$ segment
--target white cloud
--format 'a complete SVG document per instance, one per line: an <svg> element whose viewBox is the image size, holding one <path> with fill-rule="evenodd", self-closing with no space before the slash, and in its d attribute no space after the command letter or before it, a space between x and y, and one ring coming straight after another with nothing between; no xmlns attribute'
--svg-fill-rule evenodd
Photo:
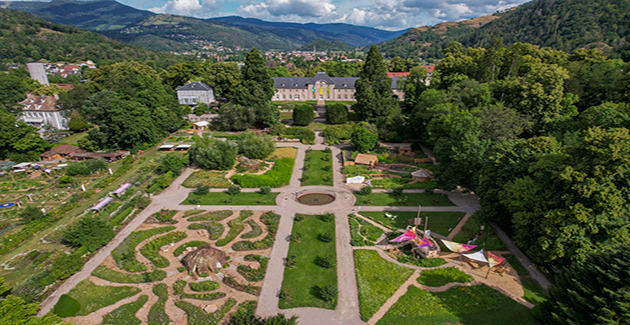
<svg viewBox="0 0 630 325"><path fill-rule="evenodd" d="M199 17L210 17L215 12L221 9L222 5L222 1L214 0L170 0L162 6L148 9L150 11L157 13L165 13L179 15Z"/></svg>
<svg viewBox="0 0 630 325"><path fill-rule="evenodd" d="M246 5L242 5L236 10L240 14L249 17L265 18L276 17L313 17L311 18L331 16L336 8L336 6L331 3L331 0L268 0L264 2L256 2Z"/></svg>

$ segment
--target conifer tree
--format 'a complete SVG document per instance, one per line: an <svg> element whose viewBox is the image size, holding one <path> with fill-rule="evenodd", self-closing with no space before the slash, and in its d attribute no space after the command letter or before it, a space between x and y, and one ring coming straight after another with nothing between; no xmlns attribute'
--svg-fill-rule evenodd
<svg viewBox="0 0 630 325"><path fill-rule="evenodd" d="M275 92L273 86L274 81L270 76L266 67L264 58L260 54L258 50L253 47L251 51L247 53L244 66L241 68L242 81L235 96L234 102L243 106L258 107L263 107L270 101Z"/></svg>
<svg viewBox="0 0 630 325"><path fill-rule="evenodd" d="M550 298L541 305L542 313L546 321L551 321L555 324L627 324L630 317L630 245L620 245L613 248L593 253L583 262L575 263L570 267L565 269L557 276L555 285L549 288Z"/></svg>
<svg viewBox="0 0 630 325"><path fill-rule="evenodd" d="M361 119L370 122L381 122L393 112L394 112L397 104L391 87L392 81L387 75L387 69L381 54L376 46L372 45L368 53L365 63L355 84L356 91L355 96L357 103L355 106L355 110Z"/></svg>

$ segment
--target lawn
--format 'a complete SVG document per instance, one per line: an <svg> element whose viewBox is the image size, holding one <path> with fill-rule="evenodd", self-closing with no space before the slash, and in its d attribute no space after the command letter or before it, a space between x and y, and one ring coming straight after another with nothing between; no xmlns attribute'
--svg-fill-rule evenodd
<svg viewBox="0 0 630 325"><path fill-rule="evenodd" d="M258 192L254 192L240 193L236 195L230 195L224 192L213 192L199 196L194 193L190 193L187 199L180 204L187 205L261 205L276 205L276 196L280 193L272 193L265 195Z"/></svg>
<svg viewBox="0 0 630 325"><path fill-rule="evenodd" d="M308 150L306 154L301 186L316 185L321 185L332 186L333 184L332 161L331 152L329 152L318 150Z"/></svg>
<svg viewBox="0 0 630 325"><path fill-rule="evenodd" d="M272 154L270 154L267 158L267 160L276 161L283 158L288 158L295 159L297 152L297 148L293 147L277 147Z"/></svg>
<svg viewBox="0 0 630 325"><path fill-rule="evenodd" d="M104 307L111 305L123 299L134 295L141 291L140 289L128 286L97 286L89 280L83 280L76 285L67 295L80 303L80 309L73 315L84 316ZM56 305L55 307L56 311L58 308ZM61 301L57 304L64 303Z"/></svg>
<svg viewBox="0 0 630 325"><path fill-rule="evenodd" d="M433 193L432 194L426 193L404 193L400 196L396 196L391 193L373 193L366 196L354 195L357 197L356 206L416 206L420 205L427 206L456 206L448 198L446 195Z"/></svg>
<svg viewBox="0 0 630 325"><path fill-rule="evenodd" d="M295 159L293 158L281 158L276 162L272 168L263 174L259 175L253 175L249 174L232 176L232 180L237 184L238 184L242 187L252 188L268 186L271 187L280 187L289 184L293 170Z"/></svg>
<svg viewBox="0 0 630 325"><path fill-rule="evenodd" d="M354 255L355 265L359 295L361 319L367 322L378 310L409 277L413 274L413 270L391 263L381 258L376 251L368 250L355 250Z"/></svg>
<svg viewBox="0 0 630 325"><path fill-rule="evenodd" d="M458 269L454 267L448 267L444 268L440 268L427 270L423 270L420 277L417 279L418 283L431 287L439 287L447 284L453 282L466 283L472 281L473 277Z"/></svg>
<svg viewBox="0 0 630 325"><path fill-rule="evenodd" d="M532 279L527 271L517 259L513 255L509 254L504 256L510 265L518 274L520 278L524 291L524 295L522 298L529 302L533 304L537 304L543 302L547 299L547 295L540 285L536 281Z"/></svg>
<svg viewBox="0 0 630 325"><path fill-rule="evenodd" d="M428 222L428 228L433 232L446 236L449 234L451 228L454 228L465 214L462 212L421 212L420 215L424 223L427 216L429 217ZM403 229L407 227L409 220L417 217L417 212L387 212L390 214L398 217L394 220L385 217L385 212L360 212L359 214L387 227L394 229Z"/></svg>
<svg viewBox="0 0 630 325"><path fill-rule="evenodd" d="M84 138L88 135L88 132L78 132L80 133L75 133L71 135L69 135L63 138L60 144L68 144L78 146L78 141Z"/></svg>
<svg viewBox="0 0 630 325"><path fill-rule="evenodd" d="M319 123L311 123L311 124L307 126L307 128L313 131L323 131L328 125L329 124Z"/></svg>
<svg viewBox="0 0 630 325"><path fill-rule="evenodd" d="M328 257L336 261L335 228L334 216L326 222L323 216L305 215L302 221L294 221L288 256L294 260L294 267L285 267L281 292L285 293L291 297L280 300L279 307L283 309L301 307L313 307L331 309L335 309L336 299L331 302L322 299L321 289L327 285L337 286L336 264L329 268L322 266L322 259ZM329 242L324 241L321 234L328 234L332 237ZM297 214L296 218L301 218Z"/></svg>
<svg viewBox="0 0 630 325"><path fill-rule="evenodd" d="M235 140L238 136L238 134L235 134L224 132L215 131L212 135L212 137L217 138L225 138L229 140Z"/></svg>
<svg viewBox="0 0 630 325"><path fill-rule="evenodd" d="M231 185L230 181L226 178L227 172L208 171L202 170L204 171L195 171L181 184L185 187L190 188L194 188L200 185L205 185L209 186L213 188L226 188Z"/></svg>
<svg viewBox="0 0 630 325"><path fill-rule="evenodd" d="M477 325L475 324L494 325L509 324L513 325L530 324L539 324L533 317L530 310L507 297L495 290L484 285L477 285L470 287L454 287L444 292L430 293L413 286L409 287L407 293L399 299L377 324L382 325L394 324L401 325L464 324Z"/></svg>
<svg viewBox="0 0 630 325"><path fill-rule="evenodd" d="M496 234L491 226L482 218L481 214L477 212L470 217L459 233L454 236L453 241L464 243L480 235L474 243L480 247L484 245L487 250L498 250L503 251L508 249ZM482 225L484 228L483 232L480 230Z"/></svg>

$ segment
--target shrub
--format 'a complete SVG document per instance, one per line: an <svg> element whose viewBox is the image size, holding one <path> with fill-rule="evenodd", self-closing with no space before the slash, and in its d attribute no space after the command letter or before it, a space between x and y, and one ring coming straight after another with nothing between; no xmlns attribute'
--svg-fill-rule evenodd
<svg viewBox="0 0 630 325"><path fill-rule="evenodd" d="M223 141L207 137L199 138L190 150L190 156L192 160L198 163L201 168L208 170L230 170L234 165L238 150L235 144L231 141Z"/></svg>
<svg viewBox="0 0 630 325"><path fill-rule="evenodd" d="M197 185L195 192L198 195L204 195L209 193L210 186L206 185Z"/></svg>
<svg viewBox="0 0 630 325"><path fill-rule="evenodd" d="M392 195L395 196L401 196L403 193L404 188L402 187L397 187L392 190Z"/></svg>
<svg viewBox="0 0 630 325"><path fill-rule="evenodd" d="M66 175L71 176L88 176L94 173L99 171L103 171L107 169L107 162L102 159L89 159L91 160L86 160L76 163L69 164L66 168L65 166Z"/></svg>
<svg viewBox="0 0 630 325"><path fill-rule="evenodd" d="M241 192L241 188L238 186L229 186L227 190L227 193L230 195L237 195Z"/></svg>
<svg viewBox="0 0 630 325"><path fill-rule="evenodd" d="M290 241L293 242L301 242L301 234L298 232L291 234L290 237Z"/></svg>
<svg viewBox="0 0 630 325"><path fill-rule="evenodd" d="M295 267L297 262L296 257L296 255L290 255L292 256L287 256L285 266L289 268L293 268Z"/></svg>
<svg viewBox="0 0 630 325"><path fill-rule="evenodd" d="M19 214L19 216L23 223L29 223L36 220L43 218L44 216L43 212L38 208L35 206L31 205L27 205L25 209Z"/></svg>
<svg viewBox="0 0 630 325"><path fill-rule="evenodd" d="M334 221L335 215L331 213L327 213L325 214L319 216L319 217L322 221L326 222L330 222Z"/></svg>
<svg viewBox="0 0 630 325"><path fill-rule="evenodd" d="M194 282L190 283L189 285L191 289L192 290L197 292L212 291L218 289L220 286L217 282L208 280L210 281Z"/></svg>
<svg viewBox="0 0 630 325"><path fill-rule="evenodd" d="M270 155L275 149L275 144L271 136L264 135L260 136L252 132L245 132L238 135L236 143L238 148L238 152L248 158L253 159L263 159Z"/></svg>
<svg viewBox="0 0 630 325"><path fill-rule="evenodd" d="M94 251L108 243L114 237L115 233L105 220L99 217L93 216L85 216L80 219L79 222L69 227L63 234L63 242L75 248L85 246L88 251Z"/></svg>
<svg viewBox="0 0 630 325"><path fill-rule="evenodd" d="M359 191L359 195L366 196L371 194L372 192L372 187L370 186L363 186Z"/></svg>
<svg viewBox="0 0 630 325"><path fill-rule="evenodd" d="M181 266L177 268L178 272L185 272L186 270L187 269L183 266Z"/></svg>
<svg viewBox="0 0 630 325"><path fill-rule="evenodd" d="M326 141L330 145L335 145L345 140L349 140L351 138L353 127L353 123L346 123L348 124L334 125L328 126L324 129L322 134Z"/></svg>
<svg viewBox="0 0 630 325"><path fill-rule="evenodd" d="M334 235L331 233L327 232L319 235L319 239L324 242L330 242L334 239Z"/></svg>
<svg viewBox="0 0 630 325"><path fill-rule="evenodd" d="M270 193L271 193L271 188L268 186L264 186L260 188L260 193L264 195L266 195Z"/></svg>
<svg viewBox="0 0 630 325"><path fill-rule="evenodd" d="M59 183L62 184L69 184L74 183L74 178L73 178L70 176L62 176L61 178L60 176Z"/></svg>
<svg viewBox="0 0 630 325"><path fill-rule="evenodd" d="M300 222L304 220L305 219L305 215L301 214L296 214L294 220L298 222Z"/></svg>
<svg viewBox="0 0 630 325"><path fill-rule="evenodd" d="M286 128L282 129L280 135L290 138L295 138L300 139L302 143L307 144L314 144L315 136L315 132L307 128L301 127L292 127Z"/></svg>
<svg viewBox="0 0 630 325"><path fill-rule="evenodd" d="M347 122L348 118L348 110L346 106L340 103L334 103L326 106L326 121L331 124L342 124Z"/></svg>
<svg viewBox="0 0 630 325"><path fill-rule="evenodd" d="M328 254L330 255L320 256L317 259L317 264L325 268L330 268L334 267L336 263L336 259L334 255L335 254Z"/></svg>
<svg viewBox="0 0 630 325"><path fill-rule="evenodd" d="M333 301L337 298L338 294L338 290L336 286L332 284L329 283L320 288L320 295L323 300L328 302L332 302Z"/></svg>
<svg viewBox="0 0 630 325"><path fill-rule="evenodd" d="M209 274L205 272L202 272L198 274L200 276L198 277L205 278L209 276Z"/></svg>
<svg viewBox="0 0 630 325"><path fill-rule="evenodd" d="M180 175L186 164L183 156L180 153L173 152L169 153L163 154L158 158L158 165L155 170L160 174L164 174L170 171L171 172L176 175Z"/></svg>
<svg viewBox="0 0 630 325"><path fill-rule="evenodd" d="M315 115L313 107L309 105L302 104L295 107L293 111L293 120L295 125L302 126L306 126L312 123L314 119Z"/></svg>
<svg viewBox="0 0 630 325"><path fill-rule="evenodd" d="M351 144L356 148L358 152L365 153L371 150L378 145L378 134L372 125L365 122L361 122L360 124L354 124L351 139Z"/></svg>
<svg viewBox="0 0 630 325"><path fill-rule="evenodd" d="M231 178L234 182L242 187L248 188L263 187L280 187L289 184L293 170L295 159L287 158L280 158L275 164L272 169L261 175L252 175L248 174L244 175L236 175Z"/></svg>

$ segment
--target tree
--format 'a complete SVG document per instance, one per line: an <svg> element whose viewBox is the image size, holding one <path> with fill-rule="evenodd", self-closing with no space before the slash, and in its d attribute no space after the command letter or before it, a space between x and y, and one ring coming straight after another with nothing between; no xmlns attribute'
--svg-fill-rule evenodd
<svg viewBox="0 0 630 325"><path fill-rule="evenodd" d="M387 70L381 54L376 45L372 45L369 50L358 80L355 83L355 97L357 101L354 108L360 119L369 122L374 122L381 121L392 113L397 106L391 86L392 81L387 75Z"/></svg>
<svg viewBox="0 0 630 325"><path fill-rule="evenodd" d="M20 217L23 223L27 224L31 222L35 221L44 217L44 215L40 208L36 208L38 207L32 205L28 205L20 214Z"/></svg>
<svg viewBox="0 0 630 325"><path fill-rule="evenodd" d="M68 229L64 231L62 239L64 243L76 248L84 246L91 252L97 250L109 242L114 237L115 232L109 224L103 219L97 216L85 216L80 219L78 223L71 225Z"/></svg>
<svg viewBox="0 0 630 325"><path fill-rule="evenodd" d="M70 116L70 119L67 126L71 131L75 132L79 132L83 131L88 128L89 128L89 124L83 120L83 119L77 110L73 110Z"/></svg>
<svg viewBox="0 0 630 325"><path fill-rule="evenodd" d="M185 163L183 157L177 153L173 152L171 153L167 153L160 156L158 160L157 173L164 174L170 171L171 172L176 175L180 175L184 167L185 169Z"/></svg>
<svg viewBox="0 0 630 325"><path fill-rule="evenodd" d="M545 320L554 324L626 324L630 313L630 297L628 293L630 289L630 247L626 244L616 246L592 253L585 261L575 263L561 271L556 277L554 285L549 288L549 299L542 303L541 310Z"/></svg>
<svg viewBox="0 0 630 325"><path fill-rule="evenodd" d="M327 123L334 124L342 124L348 122L348 108L344 104L338 103L333 103L326 106L326 119Z"/></svg>
<svg viewBox="0 0 630 325"><path fill-rule="evenodd" d="M244 132L239 135L236 141L239 153L250 159L264 159L272 153L275 149L275 144L271 136L265 135L259 136L252 132Z"/></svg>
<svg viewBox="0 0 630 325"><path fill-rule="evenodd" d="M293 113L293 119L294 123L298 126L306 126L312 123L314 119L315 115L313 107L310 105L302 104L304 105L299 105L294 108Z"/></svg>
<svg viewBox="0 0 630 325"><path fill-rule="evenodd" d="M47 150L51 146L46 141L39 136L36 128L28 125L21 120L17 120L14 115L0 109L0 159L7 159L18 162L38 160L40 154Z"/></svg>
<svg viewBox="0 0 630 325"><path fill-rule="evenodd" d="M190 149L190 156L193 161L198 163L200 167L209 170L230 170L234 165L237 154L237 147L232 141L223 141L207 137L203 137L196 142Z"/></svg>
<svg viewBox="0 0 630 325"><path fill-rule="evenodd" d="M39 305L34 303L30 304L26 304L24 300L9 294L5 299L0 299L0 323L5 324L43 325L50 325L59 324L63 321L58 316L50 314L41 317L37 317L36 314L39 308ZM0 295L3 295L9 291L9 287L4 284L4 279L0 277Z"/></svg>
<svg viewBox="0 0 630 325"><path fill-rule="evenodd" d="M41 136L44 140L50 144L57 144L61 142L63 138L63 136L60 131L50 124L49 123L45 123L41 128L40 132Z"/></svg>
<svg viewBox="0 0 630 325"><path fill-rule="evenodd" d="M522 132L531 127L532 123L527 117L520 114L513 109L503 107L503 104L493 105L480 108L481 109L473 114L480 119L481 123L480 127L482 132L480 137L491 141L491 143L496 143L511 139L516 139Z"/></svg>
<svg viewBox="0 0 630 325"><path fill-rule="evenodd" d="M264 59L254 47L250 52L247 53L244 66L241 68L242 82L239 86L234 98L234 102L241 105L255 107L265 106L270 101L275 92L273 85L273 80L269 75Z"/></svg>
<svg viewBox="0 0 630 325"><path fill-rule="evenodd" d="M281 113L277 106L270 102L268 102L264 105L256 107L255 111L257 120L256 123L259 128L263 128L272 126L276 124L280 121Z"/></svg>
<svg viewBox="0 0 630 325"><path fill-rule="evenodd" d="M23 81L20 77L10 74L0 73L0 110L3 110L8 113L14 112L14 107L16 103L25 99L28 89Z"/></svg>
<svg viewBox="0 0 630 325"><path fill-rule="evenodd" d="M361 153L365 153L369 151L378 145L378 135L375 128L371 125L365 122L362 122L354 125L350 141L353 146Z"/></svg>
<svg viewBox="0 0 630 325"><path fill-rule="evenodd" d="M217 96L223 97L229 100L234 100L238 87L241 82L241 72L236 62L221 62L212 64L208 69L208 73L204 79L202 79L204 82L213 87Z"/></svg>
<svg viewBox="0 0 630 325"><path fill-rule="evenodd" d="M228 104L222 105L219 109L220 125L223 130L227 130L242 131L252 127L256 120L256 115L254 109L250 107L233 104Z"/></svg>
<svg viewBox="0 0 630 325"><path fill-rule="evenodd" d="M436 143L434 151L436 158L440 163L436 171L436 178L440 187L449 190L455 189L457 186L461 186L473 192L478 185L479 171L483 166L484 161L483 158L486 150L490 144L490 141L481 139L481 122L470 113L471 112L463 111L452 117L453 120L448 137L442 137Z"/></svg>
<svg viewBox="0 0 630 325"><path fill-rule="evenodd" d="M208 105L204 103L201 103L194 107L193 113L198 116L200 116L206 113L209 109Z"/></svg>
<svg viewBox="0 0 630 325"><path fill-rule="evenodd" d="M421 93L428 88L429 80L428 72L426 68L420 66L412 68L408 77L404 80L400 80L405 96L405 103L407 107L412 108L418 103Z"/></svg>
<svg viewBox="0 0 630 325"><path fill-rule="evenodd" d="M208 74L207 68L196 61L188 61L173 65L169 67L165 70L160 73L160 78L161 76L163 84L169 85L173 89L183 86L189 82L195 80L201 80L201 77Z"/></svg>

